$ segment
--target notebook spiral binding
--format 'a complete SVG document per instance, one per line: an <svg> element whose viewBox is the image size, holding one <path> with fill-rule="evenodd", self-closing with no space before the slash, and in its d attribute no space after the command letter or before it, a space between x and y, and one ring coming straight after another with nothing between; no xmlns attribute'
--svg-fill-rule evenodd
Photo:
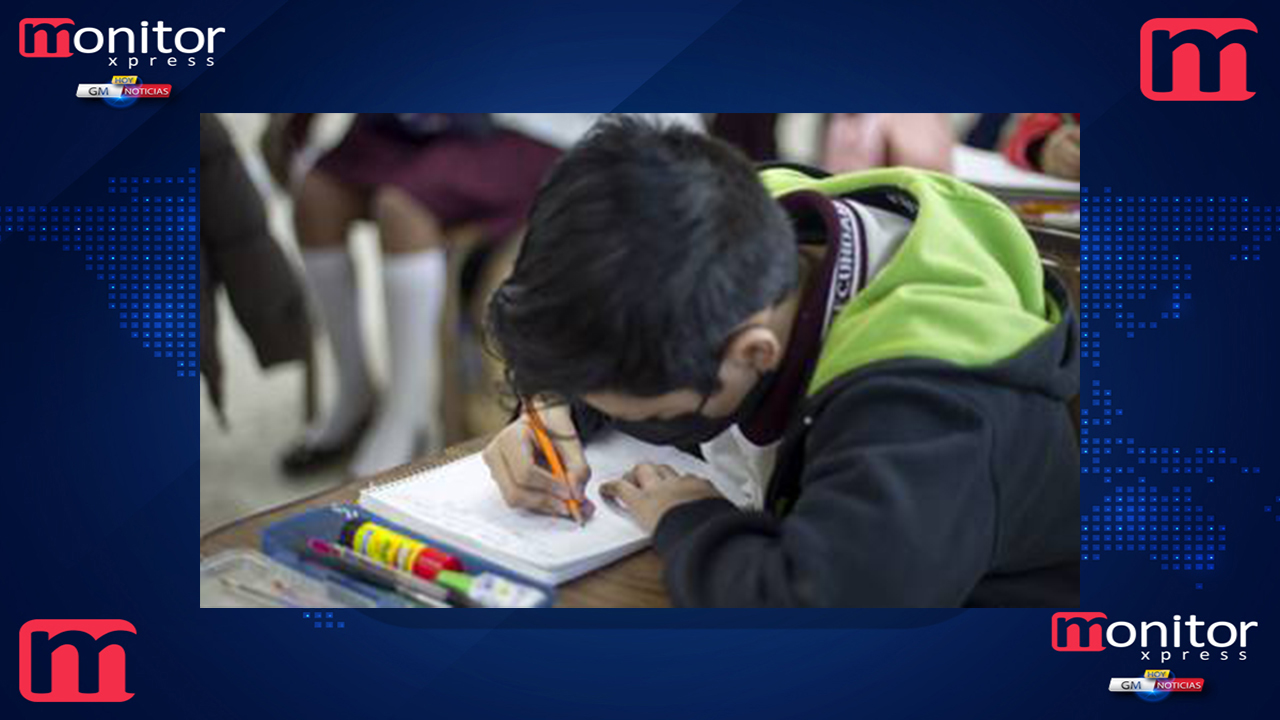
<svg viewBox="0 0 1280 720"><path fill-rule="evenodd" d="M360 491L361 496L390 489L410 481L424 473L442 468L465 459L477 453L484 444L479 444L473 447L471 443L466 443L461 446L446 450L434 460L426 462L410 463L390 469L374 476Z"/></svg>

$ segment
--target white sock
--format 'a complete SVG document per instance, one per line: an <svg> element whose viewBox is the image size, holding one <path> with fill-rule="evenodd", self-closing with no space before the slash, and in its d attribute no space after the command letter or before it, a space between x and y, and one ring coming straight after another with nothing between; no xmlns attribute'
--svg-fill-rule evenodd
<svg viewBox="0 0 1280 720"><path fill-rule="evenodd" d="M328 334L337 372L337 387L333 402L321 420L308 430L305 441L310 445L322 447L339 442L349 434L366 414L372 404L374 395L366 361L363 335L358 308L353 264L349 254L345 249L303 250L302 256L307 278Z"/></svg>
<svg viewBox="0 0 1280 720"><path fill-rule="evenodd" d="M384 277L388 338L390 349L390 373L385 399L373 426L362 443L351 465L352 475L365 476L410 461L421 446L435 413L437 395L436 348L440 318L446 287L446 260L444 250L384 255Z"/></svg>

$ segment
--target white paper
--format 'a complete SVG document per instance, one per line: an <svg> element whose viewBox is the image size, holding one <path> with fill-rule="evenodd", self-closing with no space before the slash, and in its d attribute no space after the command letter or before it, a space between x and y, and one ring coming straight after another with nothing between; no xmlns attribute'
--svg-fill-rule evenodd
<svg viewBox="0 0 1280 720"><path fill-rule="evenodd" d="M953 174L964 181L989 187L1015 190L1042 190L1080 193L1080 183L1026 170L1013 165L1002 154L957 144L952 152Z"/></svg>
<svg viewBox="0 0 1280 720"><path fill-rule="evenodd" d="M586 454L592 473L586 492L596 511L583 527L569 519L540 515L507 507L483 459L477 454L404 480L364 491L359 503L368 510L407 527L427 537L433 537L546 582L562 582L645 546L649 538L623 510L603 500L598 491L601 484L618 478L641 462L667 464L681 472L706 477L736 505L745 501L738 489L723 479L706 463L672 448L653 446L616 433L587 447Z"/></svg>

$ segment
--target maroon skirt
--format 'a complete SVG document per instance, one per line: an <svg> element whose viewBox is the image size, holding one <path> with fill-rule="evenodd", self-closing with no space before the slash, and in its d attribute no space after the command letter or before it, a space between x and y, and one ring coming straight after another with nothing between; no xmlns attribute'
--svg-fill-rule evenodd
<svg viewBox="0 0 1280 720"><path fill-rule="evenodd" d="M418 141L360 114L340 143L320 158L315 168L369 196L378 187L395 186L411 196L428 209L445 230L471 224L480 225L488 240L504 239L523 226L535 194L544 176L559 156L561 151L515 132L499 129L478 136L449 134Z"/></svg>

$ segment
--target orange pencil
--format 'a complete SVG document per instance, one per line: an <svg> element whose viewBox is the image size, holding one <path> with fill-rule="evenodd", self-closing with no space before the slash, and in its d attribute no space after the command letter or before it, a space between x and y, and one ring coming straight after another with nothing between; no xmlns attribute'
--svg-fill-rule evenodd
<svg viewBox="0 0 1280 720"><path fill-rule="evenodd" d="M534 404L530 402L526 402L529 412L529 418L536 438L540 448L550 467L552 474L559 480L572 492L572 486L557 452ZM572 497L565 500L565 504L574 520L581 526L585 523L581 513L580 502L576 499Z"/></svg>

